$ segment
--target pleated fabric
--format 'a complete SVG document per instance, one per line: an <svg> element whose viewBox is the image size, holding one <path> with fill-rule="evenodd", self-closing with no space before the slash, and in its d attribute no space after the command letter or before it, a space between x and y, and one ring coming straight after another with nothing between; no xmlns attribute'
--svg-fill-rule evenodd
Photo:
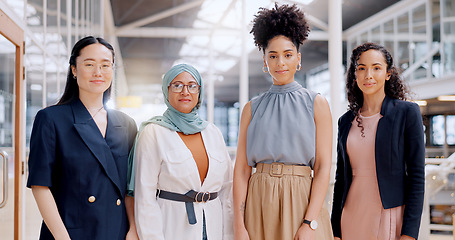
<svg viewBox="0 0 455 240"><path fill-rule="evenodd" d="M245 214L245 224L251 240L290 240L294 239L296 232L302 224L308 205L312 181L311 175L304 176L286 175L279 177L272 176L268 173L262 173L256 172L250 178L246 203ZM324 205L317 220L319 225L316 230L317 240L324 240L333 239L333 235L330 223L330 216L324 203ZM311 167L300 166L308 169L311 174Z"/></svg>

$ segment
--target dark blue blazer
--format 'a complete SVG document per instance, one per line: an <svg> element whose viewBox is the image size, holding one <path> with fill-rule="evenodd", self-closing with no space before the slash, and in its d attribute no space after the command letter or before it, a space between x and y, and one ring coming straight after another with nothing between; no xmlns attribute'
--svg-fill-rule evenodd
<svg viewBox="0 0 455 240"><path fill-rule="evenodd" d="M48 107L39 111L36 116L31 135L30 146L28 188L34 185L49 187L56 202L58 210L71 238L75 240L81 239L113 240L120 239L124 240L129 227L124 202L127 180L128 155L136 134L137 129L134 120L119 111L107 110L107 126L106 133L104 138L87 110L79 99L69 104ZM40 239L54 239L44 222L41 229Z"/></svg>
<svg viewBox="0 0 455 240"><path fill-rule="evenodd" d="M376 169L380 195L383 207L387 209L405 205L401 234L410 236L417 239L419 230L424 197L425 177L424 173L425 161L425 152L423 126L420 110L417 104L405 101L390 98L386 96L383 101L380 113L383 117L378 121L375 143L375 151ZM332 226L335 237L341 237L341 230L340 223L342 212L352 180L352 170L346 148L346 142L355 114L351 111L347 111L338 121L337 165L332 214Z"/></svg>

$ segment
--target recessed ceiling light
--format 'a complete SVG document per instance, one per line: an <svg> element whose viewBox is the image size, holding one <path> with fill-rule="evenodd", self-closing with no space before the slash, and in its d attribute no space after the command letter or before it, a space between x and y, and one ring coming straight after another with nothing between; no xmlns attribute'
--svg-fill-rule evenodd
<svg viewBox="0 0 455 240"><path fill-rule="evenodd" d="M437 98L439 101L455 101L455 95L442 95Z"/></svg>
<svg viewBox="0 0 455 240"><path fill-rule="evenodd" d="M427 101L423 100L414 100L416 101L412 101L414 102L420 106L426 106L427 105Z"/></svg>

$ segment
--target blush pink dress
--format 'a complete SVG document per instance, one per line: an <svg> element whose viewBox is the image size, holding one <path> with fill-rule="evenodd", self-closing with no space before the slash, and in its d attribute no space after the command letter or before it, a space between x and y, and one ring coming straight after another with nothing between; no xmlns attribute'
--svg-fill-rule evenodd
<svg viewBox="0 0 455 240"><path fill-rule="evenodd" d="M390 209L384 209L381 201L376 173L375 156L375 141L377 125L379 120L382 116L379 113L369 117L360 116L364 127L364 137L361 136L361 128L357 126L357 122L354 118L347 140L347 152L349 156L352 169L353 178L343 210L341 220L341 224L342 240L396 240L400 238L404 207L402 206Z"/></svg>

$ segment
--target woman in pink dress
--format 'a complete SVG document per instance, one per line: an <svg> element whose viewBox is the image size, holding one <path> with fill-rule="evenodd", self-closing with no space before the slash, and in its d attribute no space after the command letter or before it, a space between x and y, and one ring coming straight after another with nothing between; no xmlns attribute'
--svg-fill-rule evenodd
<svg viewBox="0 0 455 240"><path fill-rule="evenodd" d="M418 235L423 204L424 194L424 154L425 150L422 118L417 104L405 101L407 92L393 63L392 55L383 47L372 43L366 43L353 50L347 76L347 91L349 103L349 110L338 121L338 156L332 215L332 225L335 239L350 240L396 240L417 239Z"/></svg>

